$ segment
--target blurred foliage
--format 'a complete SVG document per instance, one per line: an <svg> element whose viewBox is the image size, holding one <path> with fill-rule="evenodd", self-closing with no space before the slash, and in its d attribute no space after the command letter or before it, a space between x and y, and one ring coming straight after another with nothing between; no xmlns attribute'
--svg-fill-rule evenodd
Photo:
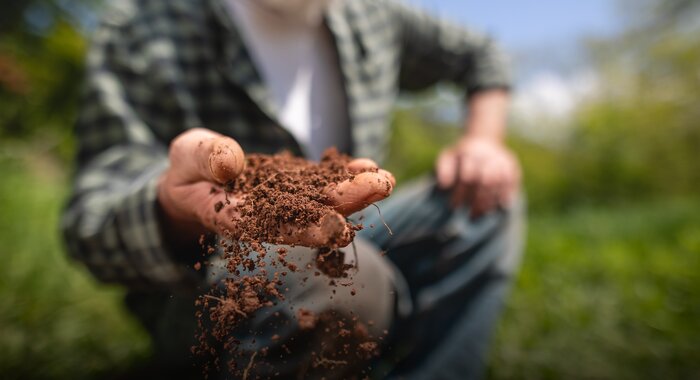
<svg viewBox="0 0 700 380"><path fill-rule="evenodd" d="M700 185L700 173L696 157L700 149L700 77L697 69L700 65L700 42L697 38L700 24L675 24L650 23L630 26L630 31L612 40L592 42L589 47L591 65L599 79L597 95L580 104L566 127L571 131L570 139L556 147L541 146L515 135L510 141L523 160L531 204L534 209L562 209L583 203L608 204L661 197L697 195ZM700 7L691 7L688 11L700 16Z"/></svg>
<svg viewBox="0 0 700 380"><path fill-rule="evenodd" d="M624 36L619 40L597 44L593 48L593 63L600 78L601 94L580 107L574 116L574 133L570 142L560 154L562 165L571 176L565 179L566 185L561 189L560 202L567 203L587 198L615 202L631 198L644 198L655 196L694 195L700 188L700 175L695 157L700 150L700 129L697 124L700 119L700 77L696 69L700 66L700 42L694 33L658 33L650 39L630 41L630 37Z"/></svg>
<svg viewBox="0 0 700 380"><path fill-rule="evenodd" d="M98 284L86 270L67 260L58 231L58 217L67 193L67 162L73 151L72 128L78 104L86 43L84 28L91 18L85 15L97 3L89 0L18 0L4 4L0 17L0 179L0 243L3 261L0 273L0 379L93 378L144 359L149 351L148 337L126 311L122 303L123 289Z"/></svg>
<svg viewBox="0 0 700 380"><path fill-rule="evenodd" d="M700 212L700 200L675 199L608 207L580 207L567 213L540 214L530 219L526 257L512 295L508 301L504 319L500 325L490 360L490 378L498 379L700 379L700 303L700 254L700 224L697 216Z"/></svg>
<svg viewBox="0 0 700 380"><path fill-rule="evenodd" d="M14 0L3 4L3 11L0 15L0 35L13 38L25 38L32 36L42 38L53 24L59 21L67 21L76 25L83 24L90 19L95 10L102 0Z"/></svg>
<svg viewBox="0 0 700 380"><path fill-rule="evenodd" d="M53 379L64 378L79 379L97 376L147 357L149 346L147 335L128 314L122 302L123 290L98 284L85 269L66 259L58 229L58 216L67 191L64 168L57 166L56 161L36 150L35 145L0 146L0 211L0 247L3 264L0 269L0 379Z"/></svg>
<svg viewBox="0 0 700 380"><path fill-rule="evenodd" d="M459 129L449 125L441 125L435 122L429 125L421 118L416 116L415 110L408 108L395 111L392 127L392 136L389 148L390 154L384 166L394 174L399 182L424 174L433 170L434 162L440 149L454 142L460 133Z"/></svg>
<svg viewBox="0 0 700 380"><path fill-rule="evenodd" d="M3 9L0 25L0 115L0 139L39 139L43 146L49 146L63 158L69 157L72 150L70 131L75 117L82 75L85 50L85 40L80 17L93 3L86 0L80 1L21 0L10 2L10 6Z"/></svg>

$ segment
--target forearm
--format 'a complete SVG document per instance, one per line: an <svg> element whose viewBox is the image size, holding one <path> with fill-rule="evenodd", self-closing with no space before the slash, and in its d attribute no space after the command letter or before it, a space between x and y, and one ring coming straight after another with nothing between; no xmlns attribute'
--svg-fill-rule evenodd
<svg viewBox="0 0 700 380"><path fill-rule="evenodd" d="M509 92L504 89L492 89L474 93L468 99L468 114L465 121L464 137L471 138L485 138L500 142L504 140L508 109L510 98Z"/></svg>

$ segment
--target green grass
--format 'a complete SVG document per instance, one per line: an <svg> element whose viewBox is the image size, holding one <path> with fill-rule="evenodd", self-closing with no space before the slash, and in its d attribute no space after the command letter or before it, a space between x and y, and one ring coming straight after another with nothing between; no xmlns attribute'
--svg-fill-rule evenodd
<svg viewBox="0 0 700 380"><path fill-rule="evenodd" d="M700 379L700 201L667 200L643 204L606 208L582 208L569 213L533 216L530 221L527 254L513 293L508 302L505 318L500 326L491 359L491 378L498 379Z"/></svg>
<svg viewBox="0 0 700 380"><path fill-rule="evenodd" d="M66 195L65 180L62 169L51 166L49 158L31 161L0 156L0 314L0 378L66 378L77 379L95 376L117 367L123 367L146 355L149 347L146 335L126 313L120 302L123 292L117 288L98 285L84 269L66 259L58 231L58 216Z"/></svg>
<svg viewBox="0 0 700 380"><path fill-rule="evenodd" d="M679 379L700 378L700 204L700 200L663 200L657 202L605 208L578 208L566 213L533 215L530 220L528 251L493 347L489 376L494 379ZM147 337L125 311L120 301L124 291L96 283L83 268L67 260L58 235L57 219L66 195L66 181L63 171L44 159L27 160L21 155L0 157L0 331L0 378L93 378L108 371L127 366L145 357L149 349Z"/></svg>

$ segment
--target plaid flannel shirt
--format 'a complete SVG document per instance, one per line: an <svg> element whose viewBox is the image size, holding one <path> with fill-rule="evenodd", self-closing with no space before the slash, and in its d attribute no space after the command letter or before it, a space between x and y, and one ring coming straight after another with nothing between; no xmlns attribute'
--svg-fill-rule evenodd
<svg viewBox="0 0 700 380"><path fill-rule="evenodd" d="M122 283L132 288L185 289L198 282L198 277L190 267L196 256L175 255L166 248L159 224L156 194L157 180L167 165L167 146L174 137L189 128L204 127L234 137L247 152L273 152L286 148L303 155L300 145L277 121L275 107L222 0L131 0L120 2L106 13L94 34L88 55L86 90L76 129L78 143L77 168L73 194L63 216L62 228L71 255L82 262L102 281ZM508 87L509 81L504 57L489 38L442 21L394 2L382 0L347 0L327 12L324 22L332 34L341 70L351 130L352 154L381 161L389 133L389 118L398 93L425 89L440 82L448 82L462 87L468 95L488 88Z"/></svg>

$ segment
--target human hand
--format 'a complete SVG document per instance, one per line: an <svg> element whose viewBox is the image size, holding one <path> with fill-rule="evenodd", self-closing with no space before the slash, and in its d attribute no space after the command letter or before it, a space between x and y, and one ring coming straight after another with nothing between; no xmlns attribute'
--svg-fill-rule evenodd
<svg viewBox="0 0 700 380"><path fill-rule="evenodd" d="M438 187L451 191L450 203L452 207L458 207L464 205L470 205L470 216L475 218L497 207L507 207L512 201L520 186L521 173L518 161L514 154L501 142L491 138L466 136L453 146L443 151L438 158L436 166Z"/></svg>
<svg viewBox="0 0 700 380"><path fill-rule="evenodd" d="M170 166L161 177L158 186L158 198L161 208L166 231L177 238L180 242L195 241L200 234L209 231L218 233L235 229L234 220L237 213L236 205L240 201L222 191L211 191L233 180L241 173L245 165L244 151L235 140L206 129L193 129L183 133L171 142L169 153ZM322 217L319 224L302 228L292 225L281 227L277 234L283 239L282 244L293 244L313 247L329 245L331 242L349 244L338 237L349 236L344 217L390 195L396 182L389 172L379 169L373 161L366 159L355 159L348 164L347 170L355 175L353 180L330 185L324 190L334 211ZM231 202L230 206L222 209L215 205L227 203Z"/></svg>

